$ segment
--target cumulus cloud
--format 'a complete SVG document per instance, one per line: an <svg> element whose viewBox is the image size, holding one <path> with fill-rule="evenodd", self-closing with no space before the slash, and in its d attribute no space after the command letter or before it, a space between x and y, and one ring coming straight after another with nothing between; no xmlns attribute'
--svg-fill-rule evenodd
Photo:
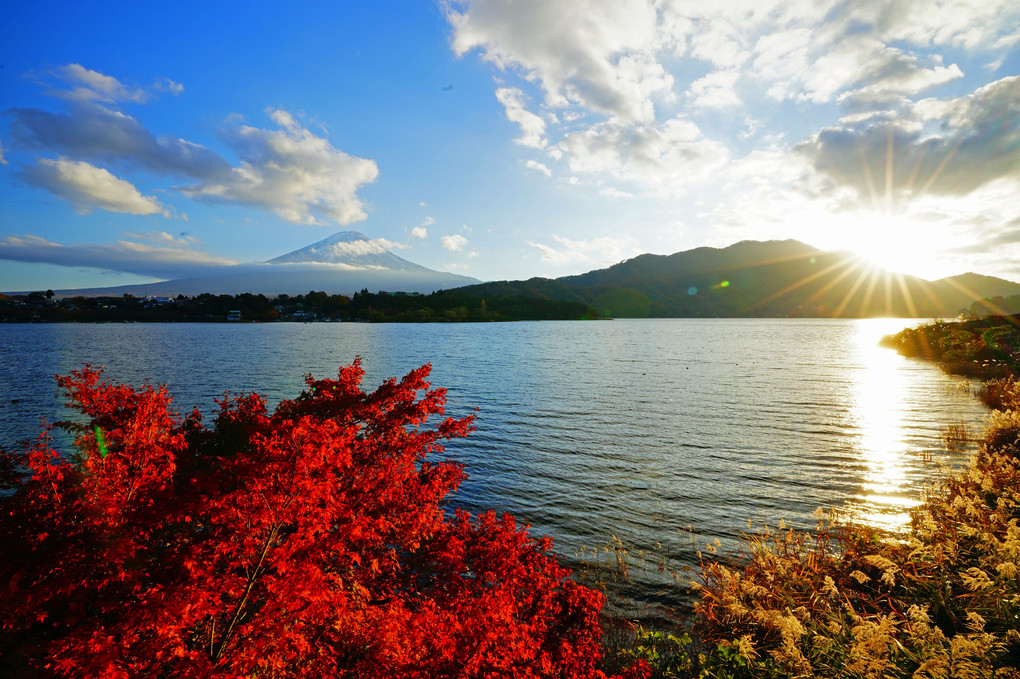
<svg viewBox="0 0 1020 679"><path fill-rule="evenodd" d="M545 149L554 160L565 158L574 172L595 171L620 179L651 182L659 190L700 180L705 158L725 158L729 152L718 138L662 144L669 122L715 109L751 106L763 98L807 104L837 104L855 113L900 105L926 91L964 77L960 64L943 59L950 49L981 49L993 63L1020 41L1020 6L1008 0L977 4L963 0L947 0L934 6L924 0L882 0L798 2L783 0L713 3L655 2L651 0L462 0L448 5L447 16L453 30L451 47L459 57L474 52L501 72L497 95L512 120L522 127L518 143ZM526 108L521 90L508 81L515 77L544 92L544 115ZM672 147L676 153L650 151L661 160L646 163L650 146ZM682 158L692 162L693 173L676 172ZM670 177L656 177L656 166Z"/></svg>
<svg viewBox="0 0 1020 679"><path fill-rule="evenodd" d="M201 201L241 204L270 210L287 221L299 224L321 224L328 220L343 225L367 218L364 206L356 192L361 186L373 182L379 173L374 160L353 157L331 145L328 140L305 129L286 111L274 110L269 113L279 129L269 130L241 124L224 131L222 137L240 159L240 164L228 173L180 189L185 195Z"/></svg>
<svg viewBox="0 0 1020 679"><path fill-rule="evenodd" d="M963 195L1002 177L1020 182L1020 120L1020 76L1011 76L992 83L967 96L944 100L923 100L896 114L847 119L840 125L823 129L796 147L795 151L809 159L816 170L829 177L835 185L854 188L860 196L884 196L888 192L904 197L928 193Z"/></svg>
<svg viewBox="0 0 1020 679"><path fill-rule="evenodd" d="M656 7L642 0L564 0L556 2L529 0L510 2L503 0L473 0L462 10L450 6L446 16L454 28L452 47L459 56L478 49L483 59L503 70L520 69L528 80L539 82L544 91L547 105L559 108L573 104L628 121L649 121L655 116L651 98L657 96L669 97L674 78L654 59L654 51L659 42Z"/></svg>
<svg viewBox="0 0 1020 679"><path fill-rule="evenodd" d="M73 161L62 158L57 160L42 159L34 166L21 171L20 177L27 182L71 202L80 214L86 214L96 207L109 211L140 215L156 214L169 215L165 208L153 197L143 196L131 183L117 177L108 171L83 161Z"/></svg>
<svg viewBox="0 0 1020 679"><path fill-rule="evenodd" d="M566 134L558 146L564 153L571 170L576 173L605 173L617 179L642 184L651 189L677 190L690 181L703 179L729 162L729 151L720 143L703 137L698 126L688 120L676 118L659 125L625 127L607 123L596 125L582 131Z"/></svg>
<svg viewBox="0 0 1020 679"><path fill-rule="evenodd" d="M1020 44L1020 27L1015 20L1020 10L1013 0L989 0L977 3L960 0L948 0L934 4L924 0L902 0L892 3L875 0L854 3L846 8L849 21L861 22L873 26L878 34L888 41L902 41L918 45L931 44L962 48L992 47L998 50Z"/></svg>
<svg viewBox="0 0 1020 679"><path fill-rule="evenodd" d="M88 267L136 274L166 279L223 272L236 265L235 261L225 258L217 257L179 245L161 246L122 240L109 244L85 244L63 245L32 235L8 237L0 241L0 259L25 262L45 263L71 267Z"/></svg>
<svg viewBox="0 0 1020 679"><path fill-rule="evenodd" d="M411 230L411 236L416 238L423 239L427 238L428 234L428 230L427 227L435 223L435 219L430 216L426 216L422 223Z"/></svg>
<svg viewBox="0 0 1020 679"><path fill-rule="evenodd" d="M514 141L524 146L535 148L543 148L546 144L544 137L546 122L539 116L527 110L523 100L523 92L516 88L498 88L496 92L496 97L505 108L507 119L521 127L521 136Z"/></svg>
<svg viewBox="0 0 1020 679"><path fill-rule="evenodd" d="M181 178L190 183L174 188L181 194L199 201L240 204L271 211L288 221L301 224L349 224L368 216L357 192L360 187L375 180L379 171L374 161L348 155L302 125L295 116L281 108L267 111L277 129L261 129L232 118L221 131L221 139L237 158L236 165L209 148L172 135L155 135L134 117L116 109L115 103L147 101L151 90L129 87L112 77L71 63L49 73L67 87L50 93L71 101L67 112L54 112L36 108L12 108L5 112L11 118L9 138L14 148L34 154L53 151L68 162L84 162L96 169L101 165L121 174L137 172ZM26 172L33 183L51 188L55 183L52 170L40 160L40 170ZM149 89L179 94L184 86L164 78ZM81 208L91 193L79 191L74 205Z"/></svg>
<svg viewBox="0 0 1020 679"><path fill-rule="evenodd" d="M918 57L890 51L877 71L864 78L870 83L855 90L840 95L839 101L853 108L872 107L908 95L912 95L965 76L958 65L943 66L940 57L933 58L933 67L929 69L918 67Z"/></svg>
<svg viewBox="0 0 1020 679"><path fill-rule="evenodd" d="M442 247L450 251L461 251L468 244L468 240L464 236L457 234L452 235L443 235L440 240Z"/></svg>
<svg viewBox="0 0 1020 679"><path fill-rule="evenodd" d="M734 70L715 71L693 82L689 88L693 106L705 108L722 108L740 106L743 102L734 89L740 73Z"/></svg>

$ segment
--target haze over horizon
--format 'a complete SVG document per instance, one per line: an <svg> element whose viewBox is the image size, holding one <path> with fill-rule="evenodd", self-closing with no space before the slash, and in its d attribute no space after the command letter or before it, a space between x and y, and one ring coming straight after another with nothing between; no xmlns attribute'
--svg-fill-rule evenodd
<svg viewBox="0 0 1020 679"><path fill-rule="evenodd" d="M2 9L0 162L0 290L115 286L229 270L237 264L268 260L348 229L367 233L377 246L423 266L488 280L565 276L602 268L642 253L665 254L746 240L796 239L822 249L855 251L886 269L933 279L969 271L1020 281L1020 5L1010 0L983 3L902 1L728 2L712 9L681 1L442 0L436 3L318 3L297 9L251 2L242 14L222 2L181 10L177 4L108 2L96 7L48 3L9 3Z"/></svg>

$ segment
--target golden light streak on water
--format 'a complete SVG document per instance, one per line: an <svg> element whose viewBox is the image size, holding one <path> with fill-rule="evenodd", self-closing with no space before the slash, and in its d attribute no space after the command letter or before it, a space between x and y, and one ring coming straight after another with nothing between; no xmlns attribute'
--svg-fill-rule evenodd
<svg viewBox="0 0 1020 679"><path fill-rule="evenodd" d="M899 331L911 322L901 319L874 319L860 323L856 339L861 367L854 372L851 420L861 433L859 441L860 453L867 468L863 482L863 492L851 510L855 519L896 533L905 530L909 523L909 510L918 504L918 500L911 498L911 482L907 474L911 451L905 432L906 421L902 407L909 385L905 359L892 350L878 346L878 341L882 336Z"/></svg>

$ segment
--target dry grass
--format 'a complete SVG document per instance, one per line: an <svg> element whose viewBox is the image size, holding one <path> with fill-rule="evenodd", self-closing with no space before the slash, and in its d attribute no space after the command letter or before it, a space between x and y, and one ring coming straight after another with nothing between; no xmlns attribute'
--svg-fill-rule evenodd
<svg viewBox="0 0 1020 679"><path fill-rule="evenodd" d="M972 436L969 428L965 423L962 422L946 425L941 434L941 439L944 446L947 451L955 453L963 452L972 440Z"/></svg>
<svg viewBox="0 0 1020 679"><path fill-rule="evenodd" d="M629 638L615 650L616 658L645 658L657 677L807 677L1020 678L1020 388L1013 382L1002 386L1004 409L994 412L969 467L939 482L913 513L910 535L894 539L873 528L822 515L814 532L767 527L744 536L742 557L735 563L704 557L694 584L700 597L690 626L681 630L648 630L632 625ZM943 436L947 449L963 448L974 440L964 425L950 425Z"/></svg>

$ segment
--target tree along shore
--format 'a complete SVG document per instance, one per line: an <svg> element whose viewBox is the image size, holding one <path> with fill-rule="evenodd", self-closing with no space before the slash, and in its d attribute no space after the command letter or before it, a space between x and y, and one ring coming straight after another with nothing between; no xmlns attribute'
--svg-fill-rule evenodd
<svg viewBox="0 0 1020 679"><path fill-rule="evenodd" d="M118 297L56 297L49 291L14 297L0 295L0 322L262 322L285 321L300 322L325 321L398 322L479 322L533 320L591 320L601 318L599 311L583 303L518 296L482 297L461 292L455 289L428 294L392 292L369 293L367 289L349 296L312 291L304 295L281 295L271 298L261 294L220 295L204 294L192 297L136 297L129 295Z"/></svg>

